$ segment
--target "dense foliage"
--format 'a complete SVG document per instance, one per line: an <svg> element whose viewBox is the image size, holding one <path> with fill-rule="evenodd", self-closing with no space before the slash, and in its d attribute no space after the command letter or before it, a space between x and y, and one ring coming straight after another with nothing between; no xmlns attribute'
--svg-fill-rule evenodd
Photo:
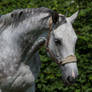
<svg viewBox="0 0 92 92"><path fill-rule="evenodd" d="M44 46L40 51L40 55L42 63L41 71L38 78L36 88L37 91L35 92L92 92L92 29L92 1L90 0L0 0L0 14L4 14L9 12L15 9L22 8L35 8L43 6L46 7L53 9L60 13L65 14L66 14L67 11L67 16L69 16L73 14L75 12L80 9L80 12L78 17L73 26L75 26L74 27L76 31L77 37L78 35L78 40L76 46L76 54L78 59L78 63L79 75L80 75L77 83L71 86L69 86L67 87L62 81L61 77L61 73L58 67L51 59L47 57L46 52L44 48Z"/></svg>

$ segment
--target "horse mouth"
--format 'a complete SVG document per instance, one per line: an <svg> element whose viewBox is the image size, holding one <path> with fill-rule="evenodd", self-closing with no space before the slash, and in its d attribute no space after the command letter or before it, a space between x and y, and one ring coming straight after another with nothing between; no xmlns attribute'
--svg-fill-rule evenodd
<svg viewBox="0 0 92 92"><path fill-rule="evenodd" d="M71 79L69 76L65 81L64 79L64 84L70 86L68 85L73 85L76 81L76 79Z"/></svg>

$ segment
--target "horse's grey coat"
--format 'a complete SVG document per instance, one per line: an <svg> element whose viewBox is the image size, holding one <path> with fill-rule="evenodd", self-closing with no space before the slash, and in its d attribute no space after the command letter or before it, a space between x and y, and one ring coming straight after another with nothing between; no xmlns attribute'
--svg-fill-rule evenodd
<svg viewBox="0 0 92 92"><path fill-rule="evenodd" d="M51 10L47 8L41 7L43 8L22 9L19 9L9 13L0 17L0 88L1 92L35 92L35 81L40 70L40 65L41 65L39 56L37 51L39 48L40 44L45 42L46 38L45 36L43 37L39 36L42 34L49 31L49 17L52 16L52 15L54 11ZM60 21L61 25L65 20L64 15ZM57 26L59 25L57 24L56 24ZM36 53L34 54L35 51ZM35 47L39 47L37 48ZM36 49L36 51L34 50Z"/></svg>
<svg viewBox="0 0 92 92"><path fill-rule="evenodd" d="M27 58L27 54L30 50L30 49L35 47L32 47L32 46L36 40L40 37L41 34L45 32L45 30L49 29L48 23L48 19L52 10L48 9L49 8L45 8L41 7L43 8L23 9L16 10L14 11L5 15L2 15L0 19L0 88L2 92L24 92L33 85L34 85L36 79L40 69L40 59L38 53L36 53L31 57L33 58L28 58L29 61L25 61L26 57ZM40 41L39 39L38 43ZM25 64L26 63L28 64Z"/></svg>

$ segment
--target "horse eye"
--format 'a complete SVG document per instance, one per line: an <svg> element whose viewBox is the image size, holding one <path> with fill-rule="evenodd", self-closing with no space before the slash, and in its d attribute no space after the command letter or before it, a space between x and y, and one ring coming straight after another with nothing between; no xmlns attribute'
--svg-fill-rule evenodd
<svg viewBox="0 0 92 92"><path fill-rule="evenodd" d="M59 39L55 39L55 44L57 45L61 45L61 41Z"/></svg>

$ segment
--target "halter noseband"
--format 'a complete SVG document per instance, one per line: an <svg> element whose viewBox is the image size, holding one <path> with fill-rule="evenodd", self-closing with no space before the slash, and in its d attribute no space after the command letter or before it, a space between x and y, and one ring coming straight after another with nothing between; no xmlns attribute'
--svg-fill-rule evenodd
<svg viewBox="0 0 92 92"><path fill-rule="evenodd" d="M67 63L77 62L75 61L77 61L76 56L72 55L68 56L61 61L58 61L55 57L55 56L50 50L48 46L49 44L50 36L52 29L53 21L53 17L51 16L49 20L49 30L47 39L46 48L47 51L50 55L53 60L59 65L63 65Z"/></svg>

